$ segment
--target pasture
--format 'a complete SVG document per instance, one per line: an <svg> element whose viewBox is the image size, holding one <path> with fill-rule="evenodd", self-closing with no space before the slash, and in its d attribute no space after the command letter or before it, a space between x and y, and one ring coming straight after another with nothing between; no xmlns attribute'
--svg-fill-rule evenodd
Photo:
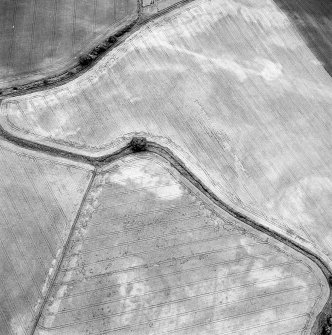
<svg viewBox="0 0 332 335"><path fill-rule="evenodd" d="M0 28L1 32L0 45L0 88L23 83L61 72L76 63L79 55L88 51L102 40L120 27L134 20L138 15L137 0L1 0L0 5Z"/></svg>
<svg viewBox="0 0 332 335"><path fill-rule="evenodd" d="M60 87L19 97L7 98L2 101L0 117L2 126L16 135L70 150L95 155L111 152L133 134L142 134L174 151L197 176L224 201L256 218L269 227L310 246L317 253L332 260L331 227L332 158L330 154L331 136L332 80L285 14L272 1L243 1L214 0L193 2L151 22L135 33L82 76Z"/></svg>
<svg viewBox="0 0 332 335"><path fill-rule="evenodd" d="M317 266L307 258L273 239L254 230L218 209L165 161L152 154L139 154L120 159L99 171L87 197L55 281L36 330L35 335L86 334L92 335L113 334L161 335L166 334L245 334L249 335L268 334L309 334L313 322L327 300L329 289L325 278Z"/></svg>
<svg viewBox="0 0 332 335"><path fill-rule="evenodd" d="M47 157L44 155L32 154L26 150L13 146L1 140L0 145L0 284L0 334L7 335L20 335L27 334L36 316L36 312L43 300L56 264L56 259L60 254L79 208L91 176L89 167L71 164L65 161Z"/></svg>

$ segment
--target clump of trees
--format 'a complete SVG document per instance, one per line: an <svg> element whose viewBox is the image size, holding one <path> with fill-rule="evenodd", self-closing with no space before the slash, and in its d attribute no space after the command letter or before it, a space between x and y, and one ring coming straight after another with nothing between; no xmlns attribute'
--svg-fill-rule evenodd
<svg viewBox="0 0 332 335"><path fill-rule="evenodd" d="M85 55L81 55L79 58L79 64L83 67L85 67L91 64L93 60L103 53L108 49L110 45L115 43L117 41L116 37L112 36L111 36L107 41L100 44L90 51L91 52Z"/></svg>
<svg viewBox="0 0 332 335"><path fill-rule="evenodd" d="M147 146L147 141L145 137L133 137L130 143L130 145L133 151L136 152L145 151Z"/></svg>
<svg viewBox="0 0 332 335"><path fill-rule="evenodd" d="M332 334L332 316L328 316L325 323L323 327L322 333L320 334L324 335L328 335Z"/></svg>
<svg viewBox="0 0 332 335"><path fill-rule="evenodd" d="M132 27L136 24L136 21L135 21L128 25L117 32L113 35L108 38L108 39L97 46L87 54L79 57L79 64L83 67L85 67L91 64L94 59L98 57L101 53L103 53L111 46L117 42L118 38L119 37L120 37L124 34L130 31Z"/></svg>
<svg viewBox="0 0 332 335"><path fill-rule="evenodd" d="M83 55L79 57L79 64L82 66L88 66L93 60L94 59L91 54L87 54L89 55Z"/></svg>
<svg viewBox="0 0 332 335"><path fill-rule="evenodd" d="M108 42L111 44L113 44L117 42L117 38L115 36L111 36L108 38Z"/></svg>

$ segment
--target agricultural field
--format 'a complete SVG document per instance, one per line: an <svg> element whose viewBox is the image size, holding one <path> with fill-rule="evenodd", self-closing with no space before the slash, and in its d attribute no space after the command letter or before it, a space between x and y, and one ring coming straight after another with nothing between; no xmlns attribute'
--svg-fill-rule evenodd
<svg viewBox="0 0 332 335"><path fill-rule="evenodd" d="M317 1L313 0L274 0L277 5L287 14L305 39L307 44L322 64L328 73L332 76L332 2L329 0L321 0Z"/></svg>
<svg viewBox="0 0 332 335"><path fill-rule="evenodd" d="M332 3L327 1L298 0L161 0L2 0L0 7L0 334L9 335L153 335L231 335L319 335L332 312L332 157L331 153L332 99ZM134 27L95 63L66 83L23 95L16 86L42 79L72 69L79 55L85 54L106 38L138 18ZM3 93L2 88L11 86L11 91Z"/></svg>
<svg viewBox="0 0 332 335"><path fill-rule="evenodd" d="M0 87L24 83L63 71L77 62L77 57L81 54L88 51L107 36L112 34L115 30L138 17L137 0L0 0Z"/></svg>
<svg viewBox="0 0 332 335"><path fill-rule="evenodd" d="M324 276L316 265L300 254L267 236L256 232L215 207L196 189L165 161L152 154L139 154L121 159L99 171L93 183L70 241L50 295L37 327L36 334L87 334L91 335L108 334L249 334L309 334L315 317L327 300L329 290Z"/></svg>
<svg viewBox="0 0 332 335"><path fill-rule="evenodd" d="M171 149L219 198L271 228L310 247L332 264L331 196L332 180L331 136L332 80L287 16L272 2L267 0L255 1L204 0L190 3L149 23L136 32L82 76L60 87L19 97L7 98L2 101L0 119L2 126L15 135L68 150L96 156L111 152L128 141L133 134L140 134Z"/></svg>
<svg viewBox="0 0 332 335"><path fill-rule="evenodd" d="M69 231L78 211L87 187L91 178L91 168L83 165L69 163L63 160L51 158L44 155L32 154L28 151L9 144L1 139L0 144L0 284L0 334L7 335L23 335L27 334L34 321L38 307L44 298L55 263L55 259L59 256L67 238Z"/></svg>

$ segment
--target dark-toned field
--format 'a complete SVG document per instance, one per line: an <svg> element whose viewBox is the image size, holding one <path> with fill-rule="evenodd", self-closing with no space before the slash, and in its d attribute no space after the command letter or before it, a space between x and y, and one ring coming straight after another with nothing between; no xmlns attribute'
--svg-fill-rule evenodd
<svg viewBox="0 0 332 335"><path fill-rule="evenodd" d="M287 14L298 29L312 51L321 62L328 73L332 75L332 0L274 0L277 5Z"/></svg>
<svg viewBox="0 0 332 335"><path fill-rule="evenodd" d="M60 72L77 61L76 57L98 43L106 34L110 34L118 27L137 17L137 0L1 0L0 5L0 87L20 82L29 81L50 74Z"/></svg>

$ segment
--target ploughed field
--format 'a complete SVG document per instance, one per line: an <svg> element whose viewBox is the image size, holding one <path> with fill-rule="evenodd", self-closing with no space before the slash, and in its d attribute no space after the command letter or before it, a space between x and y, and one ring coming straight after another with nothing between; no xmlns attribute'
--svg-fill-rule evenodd
<svg viewBox="0 0 332 335"><path fill-rule="evenodd" d="M2 126L16 135L54 146L94 155L111 152L126 142L132 134L139 133L168 147L185 162L189 169L223 200L300 243L305 243L316 252L331 260L332 254L331 212L332 174L331 138L332 80L285 14L270 0L245 0L240 1L212 0L192 2L144 26L82 76L60 87L19 97L7 98L2 101L0 117Z"/></svg>
<svg viewBox="0 0 332 335"><path fill-rule="evenodd" d="M251 334L309 334L312 323L326 301L329 291L325 278L317 266L301 254L237 221L216 207L165 161L152 154L140 154L126 157L98 171L74 229L50 294L42 312L35 334L87 334L91 335L110 334Z"/></svg>
<svg viewBox="0 0 332 335"><path fill-rule="evenodd" d="M87 167L66 161L32 153L1 140L0 145L0 312L0 335L26 335L31 331L38 309L44 298L50 277L54 274L52 268L55 264L55 260L60 254L79 208L83 196L91 177L91 170Z"/></svg>
<svg viewBox="0 0 332 335"><path fill-rule="evenodd" d="M35 79L62 71L77 62L77 58L80 54L88 51L104 38L109 35L119 27L135 19L138 14L136 0L0 0L0 88Z"/></svg>

